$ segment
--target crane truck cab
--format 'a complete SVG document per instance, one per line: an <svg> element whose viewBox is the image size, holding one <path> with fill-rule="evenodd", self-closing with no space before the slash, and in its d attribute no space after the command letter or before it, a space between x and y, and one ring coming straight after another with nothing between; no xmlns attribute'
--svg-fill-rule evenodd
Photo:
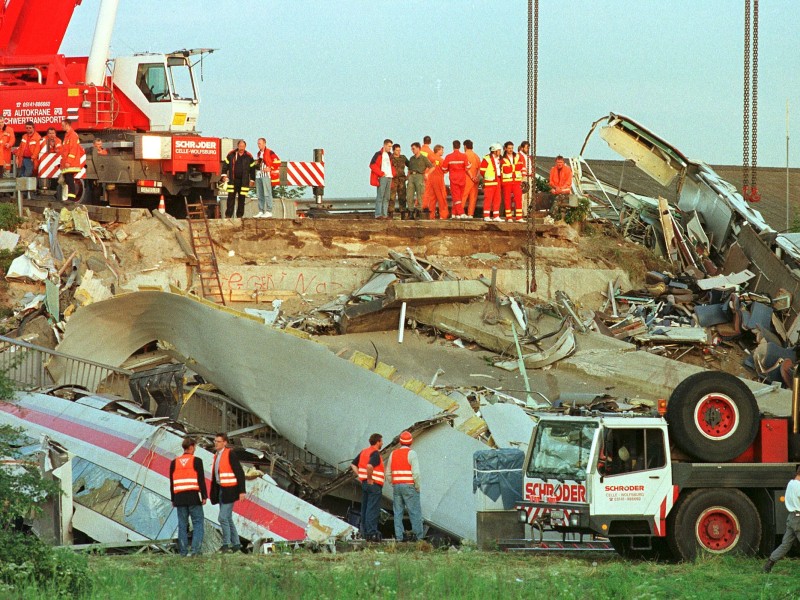
<svg viewBox="0 0 800 600"><path fill-rule="evenodd" d="M524 465L522 501L516 504L520 520L532 526L532 531L589 534L606 538L619 553L629 558L693 560L700 552L756 554L769 552L783 532L786 514L782 498L786 484L793 476L796 464L788 462L788 419L761 419L752 392L738 378L722 373L697 373L678 385L666 405L666 414L630 414L587 412L582 414L538 413ZM747 452L758 442L765 450L758 456ZM775 447L784 451L768 455Z"/></svg>
<svg viewBox="0 0 800 600"><path fill-rule="evenodd" d="M163 54L141 54L115 58L113 62L112 85L124 94L149 120L149 130L155 132L195 132L199 115L199 95L193 71L192 58L210 51L209 49L192 49Z"/></svg>

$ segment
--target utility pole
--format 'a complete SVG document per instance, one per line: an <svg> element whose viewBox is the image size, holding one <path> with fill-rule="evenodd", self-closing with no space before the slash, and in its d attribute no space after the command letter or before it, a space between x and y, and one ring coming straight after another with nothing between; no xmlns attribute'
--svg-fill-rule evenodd
<svg viewBox="0 0 800 600"><path fill-rule="evenodd" d="M790 230L790 189L789 185L790 181L789 160L790 145L789 124L789 101L787 98L786 105L786 230Z"/></svg>

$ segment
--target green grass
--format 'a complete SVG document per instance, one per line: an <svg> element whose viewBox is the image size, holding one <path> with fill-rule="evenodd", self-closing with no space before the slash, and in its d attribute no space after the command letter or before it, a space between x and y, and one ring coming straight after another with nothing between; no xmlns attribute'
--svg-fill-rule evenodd
<svg viewBox="0 0 800 600"><path fill-rule="evenodd" d="M302 552L270 555L216 555L198 558L156 555L102 556L90 558L94 586L90 598L164 599L357 598L460 598L467 599L559 598L625 599L666 598L731 599L745 598L794 599L800 597L800 563L796 560L782 560L768 577L760 572L762 560L710 557L693 564L660 564L627 562L612 555L549 556L467 551L403 552L387 548L386 553L372 550L331 555ZM18 598L49 598L46 592L26 589Z"/></svg>

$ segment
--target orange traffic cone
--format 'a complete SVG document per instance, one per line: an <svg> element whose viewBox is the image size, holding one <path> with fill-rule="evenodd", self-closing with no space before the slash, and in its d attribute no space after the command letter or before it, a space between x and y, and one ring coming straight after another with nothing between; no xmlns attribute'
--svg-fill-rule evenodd
<svg viewBox="0 0 800 600"><path fill-rule="evenodd" d="M164 197L163 193L160 197L159 205L158 206L158 211L162 214L166 214L166 210Z"/></svg>

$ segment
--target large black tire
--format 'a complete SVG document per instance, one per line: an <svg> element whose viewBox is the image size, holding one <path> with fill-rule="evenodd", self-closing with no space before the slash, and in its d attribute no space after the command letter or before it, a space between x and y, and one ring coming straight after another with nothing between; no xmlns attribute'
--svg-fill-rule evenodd
<svg viewBox="0 0 800 600"><path fill-rule="evenodd" d="M747 386L735 376L719 372L702 372L688 377L675 388L668 402L666 415L671 441L681 450L696 460L703 462L727 462L742 454L755 440L759 424L759 409L755 398Z"/></svg>
<svg viewBox="0 0 800 600"><path fill-rule="evenodd" d="M713 489L707 488L695 490L680 498L667 520L667 543L674 556L679 560L692 561L702 552L717 554L735 553L750 556L758 555L762 533L761 523L757 509L751 500L743 493L736 489Z"/></svg>
<svg viewBox="0 0 800 600"><path fill-rule="evenodd" d="M651 549L645 550L632 547L632 537L610 537L609 540L614 550L625 559L639 561L661 561L668 562L674 560L673 554L667 543L665 538L661 538L655 537L651 538Z"/></svg>

